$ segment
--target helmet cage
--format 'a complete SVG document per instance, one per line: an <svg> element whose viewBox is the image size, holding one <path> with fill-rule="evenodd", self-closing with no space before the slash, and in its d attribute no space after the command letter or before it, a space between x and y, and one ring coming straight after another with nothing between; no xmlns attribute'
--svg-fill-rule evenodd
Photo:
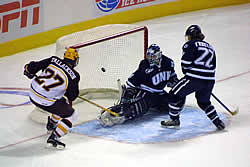
<svg viewBox="0 0 250 167"><path fill-rule="evenodd" d="M154 44L150 46L147 51L146 58L150 64L157 65L159 65L162 57L162 50L161 52L160 47Z"/></svg>

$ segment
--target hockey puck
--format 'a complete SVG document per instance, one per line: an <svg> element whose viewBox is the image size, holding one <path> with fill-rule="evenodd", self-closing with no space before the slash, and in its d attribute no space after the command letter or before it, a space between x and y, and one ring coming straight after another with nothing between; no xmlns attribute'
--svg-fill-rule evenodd
<svg viewBox="0 0 250 167"><path fill-rule="evenodd" d="M101 68L102 72L105 72L106 71L104 67Z"/></svg>

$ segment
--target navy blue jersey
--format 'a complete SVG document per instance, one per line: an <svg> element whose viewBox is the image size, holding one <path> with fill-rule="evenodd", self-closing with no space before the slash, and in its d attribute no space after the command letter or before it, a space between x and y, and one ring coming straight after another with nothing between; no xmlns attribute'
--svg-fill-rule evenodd
<svg viewBox="0 0 250 167"><path fill-rule="evenodd" d="M153 93L157 92L159 93L164 92L164 89L168 83L174 80L177 76L174 69L174 62L169 58L163 55L162 56L162 60L161 58L160 66L154 65L150 65L150 63L145 59L141 61L137 70L129 77L127 81L127 85L133 87L145 90Z"/></svg>
<svg viewBox="0 0 250 167"><path fill-rule="evenodd" d="M182 72L188 77L200 79L205 80L215 80L216 60L216 55L214 50L212 46L208 43L204 41L198 40L190 40L183 45L183 55L181 59Z"/></svg>

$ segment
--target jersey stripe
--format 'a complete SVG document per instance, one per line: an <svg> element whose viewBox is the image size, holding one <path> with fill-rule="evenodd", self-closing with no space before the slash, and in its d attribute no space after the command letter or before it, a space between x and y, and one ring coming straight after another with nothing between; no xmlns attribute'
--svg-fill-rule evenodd
<svg viewBox="0 0 250 167"><path fill-rule="evenodd" d="M51 102L55 102L56 100L49 99L46 97L40 94L33 89L31 85L31 91L32 91L34 95L38 96L38 97L46 100Z"/></svg>

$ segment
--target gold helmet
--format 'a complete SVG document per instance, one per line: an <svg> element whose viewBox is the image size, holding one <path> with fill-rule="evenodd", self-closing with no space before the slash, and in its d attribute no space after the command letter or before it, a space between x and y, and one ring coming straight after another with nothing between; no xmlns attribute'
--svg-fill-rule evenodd
<svg viewBox="0 0 250 167"><path fill-rule="evenodd" d="M78 65L79 61L79 57L78 50L76 49L71 48L67 48L67 49L64 54L64 59L68 61L73 67L76 67Z"/></svg>

